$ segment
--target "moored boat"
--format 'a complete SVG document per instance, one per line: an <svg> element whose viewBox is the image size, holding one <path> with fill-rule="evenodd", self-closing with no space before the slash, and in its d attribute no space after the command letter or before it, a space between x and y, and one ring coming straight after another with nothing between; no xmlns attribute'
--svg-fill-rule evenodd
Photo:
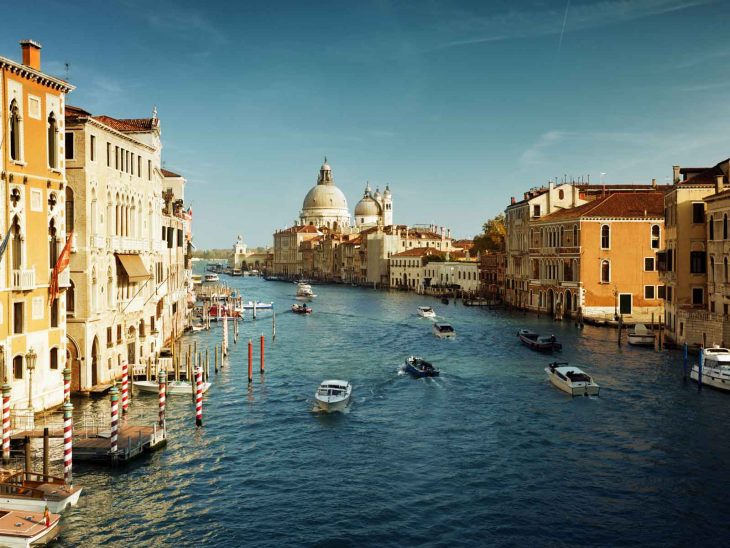
<svg viewBox="0 0 730 548"><path fill-rule="evenodd" d="M191 395L196 388L194 383L181 380L172 380L167 382L166 389L166 393L169 395L177 395L184 394ZM157 381L145 380L141 380L132 382L134 387L135 387L142 392L155 394L159 393L159 384ZM202 392L206 393L211 386L211 382L202 382Z"/></svg>
<svg viewBox="0 0 730 548"><path fill-rule="evenodd" d="M220 317L227 317L232 318L241 316L240 311L239 311L232 307L230 308L225 305L220 305L216 303L210 306L209 311L210 317L214 319Z"/></svg>
<svg viewBox="0 0 730 548"><path fill-rule="evenodd" d="M437 322L433 324L432 330L434 335L439 338L455 338L455 330L451 324L444 322Z"/></svg>
<svg viewBox="0 0 730 548"><path fill-rule="evenodd" d="M526 346L534 350L545 352L549 352L563 349L561 343L558 343L555 335L545 336L541 336L536 333L526 329L521 329L517 334L521 342Z"/></svg>
<svg viewBox="0 0 730 548"><path fill-rule="evenodd" d="M243 304L242 307L243 310L253 310L254 308L257 310L273 309L273 302L248 301L248 302Z"/></svg>
<svg viewBox="0 0 730 548"><path fill-rule="evenodd" d="M730 350L716 345L701 350L700 358L702 361L702 370L701 381L703 385L707 385L721 390L730 391ZM699 364L695 364L690 373L690 378L698 382L700 369Z"/></svg>
<svg viewBox="0 0 730 548"><path fill-rule="evenodd" d="M348 381L340 380L325 380L319 386L315 394L315 404L319 410L330 413L330 412L343 411L348 407L351 401L352 387Z"/></svg>
<svg viewBox="0 0 730 548"><path fill-rule="evenodd" d="M628 331L628 343L635 346L649 346L653 347L655 343L655 337L653 331L649 330L644 324L637 324Z"/></svg>
<svg viewBox="0 0 730 548"><path fill-rule="evenodd" d="M432 318L436 317L436 314L432 307L425 306L418 306L417 311L419 316L428 318Z"/></svg>
<svg viewBox="0 0 730 548"><path fill-rule="evenodd" d="M204 280L206 283L217 282L221 279L217 273L206 273L204 277Z"/></svg>
<svg viewBox="0 0 730 548"><path fill-rule="evenodd" d="M569 366L567 362L552 362L545 370L552 384L561 390L573 396L599 396L599 386L593 381L592 377L587 374L580 369L574 366Z"/></svg>
<svg viewBox="0 0 730 548"><path fill-rule="evenodd" d="M0 478L0 509L38 512L42 513L47 506L52 513L60 513L69 506L76 506L82 491L82 487L74 487L65 483L63 478L28 472L18 471Z"/></svg>
<svg viewBox="0 0 730 548"><path fill-rule="evenodd" d="M439 370L433 367L433 365L420 357L414 356L410 356L405 361L405 371L417 378L426 377L432 377L439 376Z"/></svg>
<svg viewBox="0 0 730 548"><path fill-rule="evenodd" d="M47 524L43 512L36 512L21 510L10 510L2 509L0 513L0 546L14 548L19 547L23 548L47 544L53 541L59 534L60 515L53 513L49 515Z"/></svg>
<svg viewBox="0 0 730 548"><path fill-rule="evenodd" d="M292 312L296 314L311 314L312 312L312 308L307 306L306 303L304 303L300 305L294 303L291 307Z"/></svg>

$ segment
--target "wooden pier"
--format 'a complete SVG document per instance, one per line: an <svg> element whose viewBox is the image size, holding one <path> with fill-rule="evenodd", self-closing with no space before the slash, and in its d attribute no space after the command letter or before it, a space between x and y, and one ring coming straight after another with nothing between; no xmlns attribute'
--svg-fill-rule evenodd
<svg viewBox="0 0 730 548"><path fill-rule="evenodd" d="M163 447L166 443L166 432L156 425L150 426L122 426L119 431L118 440L118 449L115 453L111 453L110 433L100 433L83 438L74 438L73 455L75 460L89 462L110 463L114 464L127 462L147 452L151 452Z"/></svg>

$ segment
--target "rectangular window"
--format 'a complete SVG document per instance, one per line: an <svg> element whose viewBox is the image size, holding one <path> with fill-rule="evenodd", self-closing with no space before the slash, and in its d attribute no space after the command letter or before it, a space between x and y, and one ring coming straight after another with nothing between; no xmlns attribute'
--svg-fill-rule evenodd
<svg viewBox="0 0 730 548"><path fill-rule="evenodd" d="M95 161L95 157L96 139L94 135L90 135L90 159L91 161Z"/></svg>
<svg viewBox="0 0 730 548"><path fill-rule="evenodd" d="M138 156L137 159L137 176L140 177L141 177L141 171L142 169L141 164L142 166L141 161L142 161L140 156Z"/></svg>
<svg viewBox="0 0 730 548"><path fill-rule="evenodd" d="M533 217L540 217L541 213L541 209L539 204L535 204L534 206L533 204Z"/></svg>
<svg viewBox="0 0 730 548"><path fill-rule="evenodd" d="M698 224L704 224L705 220L705 211L703 202L696 202L692 204L693 212L693 223Z"/></svg>
<svg viewBox="0 0 730 548"><path fill-rule="evenodd" d="M710 312L713 313L715 312L715 301L710 301Z"/></svg>
<svg viewBox="0 0 730 548"><path fill-rule="evenodd" d="M177 247L183 247L183 233L182 229L178 229L177 232Z"/></svg>
<svg viewBox="0 0 730 548"><path fill-rule="evenodd" d="M129 151L125 151L125 167L124 171L128 173L129 173L130 169L130 153Z"/></svg>
<svg viewBox="0 0 730 548"><path fill-rule="evenodd" d="M107 163L107 167L111 167L111 145L108 141L106 144L106 154L107 158L106 163Z"/></svg>
<svg viewBox="0 0 730 548"><path fill-rule="evenodd" d="M702 305L704 302L704 289L700 287L692 288L692 305Z"/></svg>
<svg viewBox="0 0 730 548"><path fill-rule="evenodd" d="M173 228L169 227L167 230L167 248L171 250L174 246L174 238L175 232Z"/></svg>
<svg viewBox="0 0 730 548"><path fill-rule="evenodd" d="M119 170L119 147L117 146L115 146L115 169Z"/></svg>
<svg viewBox="0 0 730 548"><path fill-rule="evenodd" d="M60 299L55 299L51 307L51 328L58 328L59 318L59 311L58 313L59 308L58 304Z"/></svg>
<svg viewBox="0 0 730 548"><path fill-rule="evenodd" d="M74 132L65 132L65 159L74 159Z"/></svg>
<svg viewBox="0 0 730 548"><path fill-rule="evenodd" d="M113 346L113 336L112 327L107 327L107 346L108 348Z"/></svg>
<svg viewBox="0 0 730 548"><path fill-rule="evenodd" d="M166 241L167 237L167 227L163 226L162 227L162 241Z"/></svg>
<svg viewBox="0 0 730 548"><path fill-rule="evenodd" d="M706 273L706 252L702 251L694 251L690 253L690 273L697 274L702 274Z"/></svg>
<svg viewBox="0 0 730 548"><path fill-rule="evenodd" d="M122 325L117 325L117 342L120 343L122 342Z"/></svg>
<svg viewBox="0 0 730 548"><path fill-rule="evenodd" d="M644 298L648 300L652 300L655 299L655 286L651 285L646 285L648 286L644 286Z"/></svg>
<svg viewBox="0 0 730 548"><path fill-rule="evenodd" d="M151 164L151 160L148 160L148 180L151 180L151 175L152 169Z"/></svg>
<svg viewBox="0 0 730 548"><path fill-rule="evenodd" d="M673 291L671 286L670 286L666 288L667 299L666 297L667 302L672 302Z"/></svg>
<svg viewBox="0 0 730 548"><path fill-rule="evenodd" d="M666 289L664 285L659 285L661 286L657 286L657 298L661 299L665 299L666 297Z"/></svg>
<svg viewBox="0 0 730 548"><path fill-rule="evenodd" d="M644 270L647 271L653 271L655 270L654 265L655 267L655 259L652 257L646 257L644 260Z"/></svg>
<svg viewBox="0 0 730 548"><path fill-rule="evenodd" d="M131 157L131 162L130 167L131 175L134 175L135 162L134 159L134 155L132 152Z"/></svg>
<svg viewBox="0 0 730 548"><path fill-rule="evenodd" d="M13 334L19 334L23 333L24 327L24 303L20 302L15 302L13 305Z"/></svg>
<svg viewBox="0 0 730 548"><path fill-rule="evenodd" d="M50 369L54 369L54 370L58 369L58 348L53 348L50 352Z"/></svg>

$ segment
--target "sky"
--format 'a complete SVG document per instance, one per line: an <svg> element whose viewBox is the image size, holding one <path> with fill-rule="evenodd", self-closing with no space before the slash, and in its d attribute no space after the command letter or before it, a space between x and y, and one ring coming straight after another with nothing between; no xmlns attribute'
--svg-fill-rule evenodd
<svg viewBox="0 0 730 548"><path fill-rule="evenodd" d="M20 60L20 39L32 38L42 44L42 71L69 79L76 87L66 102L96 113L122 118L148 117L156 105L162 128L164 167L187 177L186 200L194 210L194 238L197 248L230 247L240 233L249 246L271 245L273 231L292 225L326 155L352 212L368 180L373 188L391 185L395 222L408 225L433 223L451 228L455 237L471 237L480 232L482 224L508 206L510 198L552 180L590 178L590 183L669 182L673 165L710 166L730 155L730 36L727 31L730 3L720 0L530 0L301 2L111 0L107 2L50 0L4 4L0 18L0 55Z"/></svg>

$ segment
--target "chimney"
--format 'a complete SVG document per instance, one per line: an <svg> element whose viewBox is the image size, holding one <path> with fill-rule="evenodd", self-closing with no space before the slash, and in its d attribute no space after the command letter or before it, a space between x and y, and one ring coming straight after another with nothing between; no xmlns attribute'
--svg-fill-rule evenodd
<svg viewBox="0 0 730 548"><path fill-rule="evenodd" d="M721 193L724 189L724 175L718 175L716 176L716 180L715 187L716 193Z"/></svg>
<svg viewBox="0 0 730 548"><path fill-rule="evenodd" d="M674 165L673 168L673 183L676 184L680 181L680 166L678 165Z"/></svg>
<svg viewBox="0 0 730 548"><path fill-rule="evenodd" d="M514 205L516 203L516 199L513 195L513 197L511 197L511 205Z"/></svg>
<svg viewBox="0 0 730 548"><path fill-rule="evenodd" d="M653 189L656 189L657 187L657 183L655 178L653 178L652 181L651 185Z"/></svg>
<svg viewBox="0 0 730 548"><path fill-rule="evenodd" d="M20 42L22 53L22 64L33 69L40 71L41 63L40 51L42 46L39 43L32 40L22 40Z"/></svg>

